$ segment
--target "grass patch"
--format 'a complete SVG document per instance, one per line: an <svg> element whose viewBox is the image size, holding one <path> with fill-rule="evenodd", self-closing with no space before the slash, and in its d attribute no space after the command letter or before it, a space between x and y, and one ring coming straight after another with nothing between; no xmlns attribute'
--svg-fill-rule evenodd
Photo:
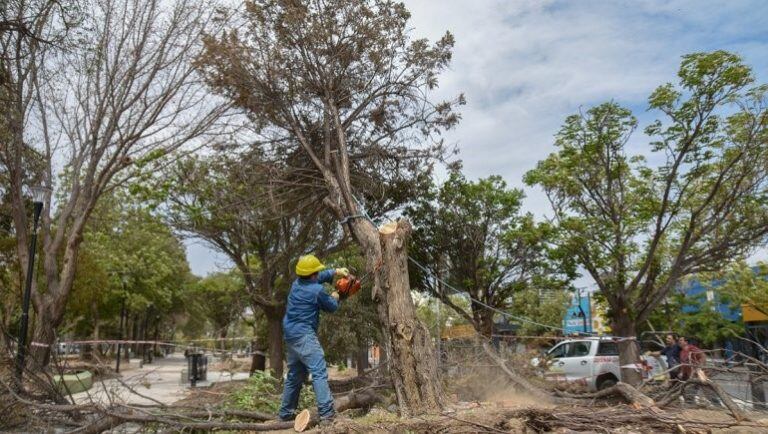
<svg viewBox="0 0 768 434"><path fill-rule="evenodd" d="M390 412L382 409L374 407L366 414L355 418L354 421L359 424L364 425L374 425L384 423L396 423L400 421L399 416L395 413Z"/></svg>

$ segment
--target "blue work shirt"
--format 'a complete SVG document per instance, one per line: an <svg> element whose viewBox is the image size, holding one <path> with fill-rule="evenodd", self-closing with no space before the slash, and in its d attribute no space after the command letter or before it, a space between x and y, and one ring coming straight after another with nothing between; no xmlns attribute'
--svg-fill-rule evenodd
<svg viewBox="0 0 768 434"><path fill-rule="evenodd" d="M675 344L667 346L661 350L661 354L667 357L667 363L670 368L676 366L680 364L680 357L681 349L679 345L675 343Z"/></svg>
<svg viewBox="0 0 768 434"><path fill-rule="evenodd" d="M317 281L300 277L294 281L288 296L286 311L283 321L284 338L288 342L295 341L308 334L316 334L319 323L319 311L334 312L338 309L339 304L335 299L325 292L323 284L332 282L336 270L330 269L319 272Z"/></svg>

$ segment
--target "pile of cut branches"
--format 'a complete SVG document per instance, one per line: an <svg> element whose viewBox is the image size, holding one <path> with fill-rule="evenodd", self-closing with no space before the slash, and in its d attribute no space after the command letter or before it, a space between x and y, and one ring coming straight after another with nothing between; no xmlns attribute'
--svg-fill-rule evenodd
<svg viewBox="0 0 768 434"><path fill-rule="evenodd" d="M176 431L198 430L203 431L221 430L240 431L268 431L294 428L294 422L277 422L277 416L272 413L205 406L177 405L170 406L159 403L150 405L124 404L114 401L108 404L89 403L85 404L61 404L23 397L6 387L18 405L23 406L34 421L36 429L45 430L66 427L71 434L99 433L129 423L151 426L155 429L167 428ZM371 387L352 391L334 401L338 412L353 408L368 408L380 400L379 395ZM313 416L311 421L316 422L317 418Z"/></svg>

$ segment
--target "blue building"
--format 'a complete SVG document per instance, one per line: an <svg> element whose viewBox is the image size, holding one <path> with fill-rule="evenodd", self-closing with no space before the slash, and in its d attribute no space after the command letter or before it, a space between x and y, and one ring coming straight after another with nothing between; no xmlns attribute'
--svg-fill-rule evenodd
<svg viewBox="0 0 768 434"><path fill-rule="evenodd" d="M698 302L694 304L687 304L682 307L683 312L688 313L694 313L698 311L700 302L708 301L714 303L714 311L720 314L723 318L733 322L741 320L742 313L740 307L722 300L718 294L717 288L723 285L723 281L721 280L705 283L692 279L680 286L679 290L684 293L686 299L694 300Z"/></svg>

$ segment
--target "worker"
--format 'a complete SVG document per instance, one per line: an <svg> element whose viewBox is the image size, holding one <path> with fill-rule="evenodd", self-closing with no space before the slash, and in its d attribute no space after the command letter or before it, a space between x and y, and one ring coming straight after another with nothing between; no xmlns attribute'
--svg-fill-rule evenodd
<svg viewBox="0 0 768 434"><path fill-rule="evenodd" d="M706 379L706 374L702 371L706 364L706 355L700 348L690 343L686 337L680 336L678 339L678 343L681 349L680 358L681 369L677 379L685 381L701 379L702 380ZM713 404L717 406L721 405L719 398L708 388L702 388L697 382L685 388L684 393L684 398L686 402L690 403L694 402L696 396L700 392Z"/></svg>
<svg viewBox="0 0 768 434"><path fill-rule="evenodd" d="M347 268L327 269L315 255L305 255L298 260L295 270L298 277L293 283L288 297L286 311L283 321L284 337L287 354L288 373L285 382L281 405L278 416L281 421L289 421L295 418L301 389L309 372L312 376L312 380L321 424L325 425L334 419L335 413L333 398L330 391L324 351L317 337L320 310L331 313L338 309L340 296L336 290L330 295L324 290L323 283L332 283L334 276L345 277L350 274Z"/></svg>
<svg viewBox="0 0 768 434"><path fill-rule="evenodd" d="M661 351L651 352L646 352L646 355L655 357L666 356L666 364L667 362L669 376L671 380L676 380L678 376L678 372L679 368L681 347L677 342L676 336L671 333L666 335L665 340L666 346Z"/></svg>

